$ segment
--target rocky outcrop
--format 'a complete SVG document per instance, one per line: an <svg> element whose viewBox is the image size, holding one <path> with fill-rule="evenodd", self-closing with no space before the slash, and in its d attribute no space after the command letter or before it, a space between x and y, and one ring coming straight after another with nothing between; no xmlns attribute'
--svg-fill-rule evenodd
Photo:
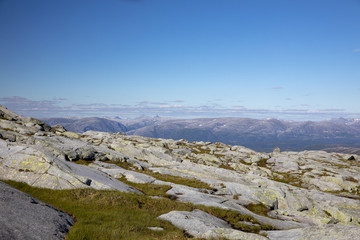
<svg viewBox="0 0 360 240"><path fill-rule="evenodd" d="M237 230L232 229L230 225L224 221L213 216L200 210L194 210L190 212L184 211L173 211L162 215L157 218L169 221L176 226L186 231L190 235L197 238L215 239L216 238L236 239L259 240L264 240L269 239L257 234L248 233Z"/></svg>
<svg viewBox="0 0 360 240"><path fill-rule="evenodd" d="M316 151L289 152L277 150L270 153L260 153L244 147L227 145L222 143L200 142L190 142L183 140L154 139L136 136L129 136L119 133L109 133L90 131L81 134L70 132L58 126L52 128L37 120L22 117L0 106L0 178L26 182L30 185L55 189L83 188L110 189L141 194L138 190L118 180L125 178L128 182L167 185L171 187L166 193L180 201L232 210L251 217L261 224L270 225L278 231L267 232L269 239L290 239L295 236L305 236L307 229L314 229L313 234L324 235L323 229L337 229L344 232L348 229L355 233L360 227L360 156L355 154L341 154ZM188 179L196 179L209 185L211 189L187 186L157 179L155 174L149 175L149 172L176 176ZM242 234L228 227L220 227L222 234L231 240ZM197 236L210 238L218 235L214 231L221 231L216 227L210 227ZM179 224L184 216L203 215L196 211L194 213L174 214L171 221ZM298 229L292 234L287 233L292 229ZM124 169L114 163L123 163ZM251 205L262 209L258 212ZM189 227L178 225L184 230ZM265 236L256 235L259 239Z"/></svg>
<svg viewBox="0 0 360 240"><path fill-rule="evenodd" d="M27 239L31 240L46 239L53 240L64 239L66 234L74 223L74 219L64 212L36 199L31 196L11 187L8 185L0 181L0 239Z"/></svg>
<svg viewBox="0 0 360 240"><path fill-rule="evenodd" d="M33 186L50 188L55 189L66 189L91 187L97 189L114 189L126 192L141 192L111 177L104 173L93 168L76 164L72 160L82 159L86 161L104 160L125 161L127 158L122 154L109 149L96 146L92 146L78 139L64 136L64 132L53 129L40 121L19 116L2 107L0 112L4 119L0 119L1 132L3 132L0 142L0 179L6 179L10 180L21 181ZM10 139L6 136L14 136Z"/></svg>
<svg viewBox="0 0 360 240"><path fill-rule="evenodd" d="M360 233L360 228L355 226L343 226L339 225L329 224L330 225L316 226L289 230L281 231L270 231L266 232L267 236L270 240L307 240L311 239L322 240L352 240L359 239Z"/></svg>

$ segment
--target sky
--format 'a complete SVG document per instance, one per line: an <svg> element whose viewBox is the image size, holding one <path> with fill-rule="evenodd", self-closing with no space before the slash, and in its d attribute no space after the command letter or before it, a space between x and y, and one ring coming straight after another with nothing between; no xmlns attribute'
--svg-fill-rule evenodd
<svg viewBox="0 0 360 240"><path fill-rule="evenodd" d="M360 118L360 0L50 0L0 0L0 104L20 114L36 117L86 116L133 118L141 115L183 118L214 117L226 117L275 118L293 120L319 120L342 117L349 118Z"/></svg>

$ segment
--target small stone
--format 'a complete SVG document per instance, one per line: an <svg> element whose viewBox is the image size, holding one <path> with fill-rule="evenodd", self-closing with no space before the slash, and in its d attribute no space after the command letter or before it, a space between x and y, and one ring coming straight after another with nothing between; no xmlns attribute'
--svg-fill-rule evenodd
<svg viewBox="0 0 360 240"><path fill-rule="evenodd" d="M87 179L85 183L87 186L90 186L92 181L91 179Z"/></svg>
<svg viewBox="0 0 360 240"><path fill-rule="evenodd" d="M148 227L149 230L156 231L162 231L165 230L161 227Z"/></svg>

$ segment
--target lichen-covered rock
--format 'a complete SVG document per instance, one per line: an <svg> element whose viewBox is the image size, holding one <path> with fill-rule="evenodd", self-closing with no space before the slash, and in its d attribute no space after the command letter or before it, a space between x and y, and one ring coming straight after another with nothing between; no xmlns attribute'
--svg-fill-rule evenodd
<svg viewBox="0 0 360 240"><path fill-rule="evenodd" d="M89 187L85 180L90 179L92 180L90 187L98 189L116 189L120 191L141 193L139 191L95 169L85 166L80 165L67 161L63 158L56 157L52 144L44 145L39 143L36 145L27 145L16 143L11 143L4 140L0 139L0 179L7 179L17 181L21 181L33 186L50 188L55 189L63 189Z"/></svg>

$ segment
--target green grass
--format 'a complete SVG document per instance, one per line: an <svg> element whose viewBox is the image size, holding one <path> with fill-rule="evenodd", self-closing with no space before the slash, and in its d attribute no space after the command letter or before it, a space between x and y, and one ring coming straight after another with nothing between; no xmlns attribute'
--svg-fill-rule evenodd
<svg viewBox="0 0 360 240"><path fill-rule="evenodd" d="M191 211L195 209L199 209L224 220L231 224L234 228L249 232L253 232L257 233L261 230L270 229L274 229L268 225L256 226L249 226L241 223L241 221L246 221L259 224L258 222L250 216L242 215L237 212L229 210L175 201L168 198L152 198L148 196L114 191L87 189L59 190L54 190L32 187L26 184L12 181L4 181L12 186L64 211L76 218L76 222L69 232L66 238L67 240L78 239L96 239L96 240L109 239L188 239L183 230L177 228L168 222L157 219L160 215L174 210L185 211ZM137 187L147 194L161 194L166 192L167 186L157 186L152 190L144 190L155 186L145 184L138 184ZM152 231L146 227L163 227L164 231Z"/></svg>
<svg viewBox="0 0 360 240"><path fill-rule="evenodd" d="M177 176L170 175L157 173L147 169L141 172L144 173L157 179L162 181L171 182L177 184L183 185L195 188L202 188L211 190L215 189L208 184L196 179L190 178L185 178Z"/></svg>
<svg viewBox="0 0 360 240"><path fill-rule="evenodd" d="M250 204L245 207L252 212L262 216L270 217L266 214L271 210L269 209L265 206L262 204Z"/></svg>
<svg viewBox="0 0 360 240"><path fill-rule="evenodd" d="M241 195L242 194L235 194L234 196L233 194L233 199L238 200Z"/></svg>
<svg viewBox="0 0 360 240"><path fill-rule="evenodd" d="M76 239L94 239L98 240L107 239L186 239L182 230L175 227L167 221L158 220L157 217L162 214L175 210L190 210L194 209L194 205L173 201L166 199L155 199L142 195L101 190L87 189L61 190L54 190L31 187L23 183L8 181L5 182L20 190L29 194L70 214L76 218L76 222L66 237L67 240ZM149 227L163 227L165 231L153 231L146 228Z"/></svg>
<svg viewBox="0 0 360 240"><path fill-rule="evenodd" d="M86 165L88 165L94 161L89 161L81 159L77 159L79 160L73 160L73 162L79 164L88 166Z"/></svg>
<svg viewBox="0 0 360 240"><path fill-rule="evenodd" d="M270 160L268 158L264 158L262 159L258 162L257 163L259 167L262 167L267 168L267 160Z"/></svg>
<svg viewBox="0 0 360 240"><path fill-rule="evenodd" d="M217 167L225 169L230 170L234 170L230 165L226 164L222 164Z"/></svg>
<svg viewBox="0 0 360 240"><path fill-rule="evenodd" d="M276 173L283 176L283 178L274 177L273 180L276 181L288 184L296 187L303 188L303 186L301 184L301 175L297 174L285 173L280 173L278 172Z"/></svg>
<svg viewBox="0 0 360 240"><path fill-rule="evenodd" d="M146 195L151 196L158 196L168 198L172 198L172 199L174 198L165 193L172 188L171 187L171 186L166 185L162 185L150 184L149 183L145 184L139 183L135 183L128 181L127 181L125 177L123 177L119 179L119 180L133 187L134 187L142 192Z"/></svg>

